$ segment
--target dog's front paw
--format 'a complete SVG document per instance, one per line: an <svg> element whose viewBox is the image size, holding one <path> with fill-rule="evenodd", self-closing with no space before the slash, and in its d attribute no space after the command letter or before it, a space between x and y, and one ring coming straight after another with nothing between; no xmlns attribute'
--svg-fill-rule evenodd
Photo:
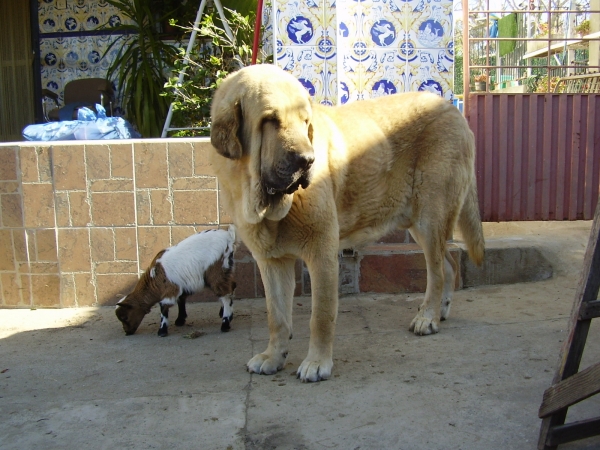
<svg viewBox="0 0 600 450"><path fill-rule="evenodd" d="M283 368L285 364L287 353L277 358L273 357L268 357L270 356L266 354L262 353L254 356L247 364L247 368L248 372L253 373L270 375L275 373Z"/></svg>
<svg viewBox="0 0 600 450"><path fill-rule="evenodd" d="M310 360L307 358L301 364L297 371L297 378L301 379L304 382L315 382L329 379L331 375L333 364L332 359L316 360Z"/></svg>
<svg viewBox="0 0 600 450"><path fill-rule="evenodd" d="M431 309L425 310L420 310L409 326L409 330L413 332L417 335L426 335L438 333L439 329L439 324L438 320L434 319L434 315Z"/></svg>

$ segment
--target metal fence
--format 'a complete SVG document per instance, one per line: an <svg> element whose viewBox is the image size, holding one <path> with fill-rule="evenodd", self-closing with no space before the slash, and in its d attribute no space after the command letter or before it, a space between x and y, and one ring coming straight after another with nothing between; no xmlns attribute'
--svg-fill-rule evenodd
<svg viewBox="0 0 600 450"><path fill-rule="evenodd" d="M465 98L469 92L518 93L538 93L555 92L555 88L561 78L600 71L600 10L593 10L577 7L572 1L567 8L550 2L551 9L542 9L532 0L519 10L495 10L490 8L490 0L483 1L483 9L469 9L468 1L464 0L463 9L464 55L468 55L464 61L465 85Z"/></svg>

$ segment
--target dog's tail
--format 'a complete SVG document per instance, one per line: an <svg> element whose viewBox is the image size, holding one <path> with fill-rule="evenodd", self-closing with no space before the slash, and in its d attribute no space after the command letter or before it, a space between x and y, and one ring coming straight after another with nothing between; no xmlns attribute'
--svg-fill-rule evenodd
<svg viewBox="0 0 600 450"><path fill-rule="evenodd" d="M470 259L479 266L483 261L485 250L485 245L478 203L477 188L475 178L471 183L458 219L458 224L466 244Z"/></svg>

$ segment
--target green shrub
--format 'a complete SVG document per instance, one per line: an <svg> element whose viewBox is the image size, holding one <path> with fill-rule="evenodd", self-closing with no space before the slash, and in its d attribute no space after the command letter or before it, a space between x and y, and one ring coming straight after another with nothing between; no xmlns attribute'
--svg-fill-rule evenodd
<svg viewBox="0 0 600 450"><path fill-rule="evenodd" d="M110 4L118 8L123 14L134 22L132 25L121 25L111 29L122 33L107 49L103 57L110 53L113 48L118 48L115 58L110 65L107 74L108 79L116 79L118 91L122 97L120 102L125 112L125 116L137 129L143 137L160 137L169 106L168 100L162 94L166 80L165 71L172 65L177 53L172 45L162 40L159 23L165 18L155 14L154 2L147 0L105 0Z"/></svg>
<svg viewBox="0 0 600 450"><path fill-rule="evenodd" d="M230 73L251 63L255 21L255 13L251 12L245 15L225 7L229 27L233 35L233 40L226 33L216 10L206 13L197 29L197 37L188 62L184 60L186 48L179 49L179 56L173 69L173 74L167 81L163 94L173 105L173 117L169 128L195 128L191 130L170 131L170 137L197 136L205 136L209 134L210 120L210 104L214 92L222 80ZM193 27L175 25L190 33L193 31ZM179 84L179 75L184 72L183 82ZM257 62L266 62L260 53Z"/></svg>

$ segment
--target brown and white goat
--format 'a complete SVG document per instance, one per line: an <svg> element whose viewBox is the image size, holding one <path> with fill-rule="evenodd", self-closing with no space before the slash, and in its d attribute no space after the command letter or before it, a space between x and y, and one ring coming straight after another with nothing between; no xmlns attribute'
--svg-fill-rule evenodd
<svg viewBox="0 0 600 450"><path fill-rule="evenodd" d="M168 333L168 309L178 303L178 316L175 323L178 327L184 325L187 316L185 305L187 297L207 287L217 295L222 303L220 314L222 318L221 331L228 331L233 317L233 292L236 284L233 279L235 240L235 227L231 224L228 230L207 230L194 234L175 245L159 252L137 283L133 291L118 302L116 306L116 315L121 322L126 335L133 335L145 316L156 303L160 304L161 321L158 335L164 338Z"/></svg>

